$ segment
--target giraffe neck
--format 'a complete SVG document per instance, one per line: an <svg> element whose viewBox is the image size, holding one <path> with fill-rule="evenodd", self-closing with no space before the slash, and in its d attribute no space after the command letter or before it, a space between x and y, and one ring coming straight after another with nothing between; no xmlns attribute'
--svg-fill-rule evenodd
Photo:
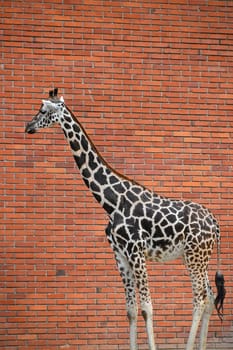
<svg viewBox="0 0 233 350"><path fill-rule="evenodd" d="M65 106L60 122L62 128L69 143L76 163L80 171L80 173L85 183L96 199L99 202L109 215L120 205L121 196L130 188L133 182L127 178L113 170L101 156L97 150L82 126L75 117L71 111Z"/></svg>

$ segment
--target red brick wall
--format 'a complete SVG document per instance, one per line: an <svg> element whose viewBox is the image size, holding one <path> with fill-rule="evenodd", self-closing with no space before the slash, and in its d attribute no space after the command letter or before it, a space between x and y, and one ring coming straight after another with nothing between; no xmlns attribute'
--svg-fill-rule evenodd
<svg viewBox="0 0 233 350"><path fill-rule="evenodd" d="M5 350L31 350L78 349L121 350L129 348L128 325L125 310L123 287L104 233L107 220L106 215L83 185L62 132L56 127L32 136L24 134L25 123L34 116L50 88L59 87L68 105L79 118L99 150L109 163L119 171L154 189L157 193L177 198L191 199L208 206L219 219L222 235L222 269L225 275L227 290L224 322L222 326L215 313L211 318L208 349L233 349L232 305L233 191L232 171L233 159L233 1L178 0L106 1L37 0L13 1L1 0L1 85L1 127L0 131L1 153L1 237L0 342ZM164 264L148 263L151 292L154 304L155 333L159 349L184 349L191 320L191 291L189 277L180 260ZM139 320L139 350L147 349L144 326L140 315ZM210 278L213 286L217 260L214 253L210 267Z"/></svg>

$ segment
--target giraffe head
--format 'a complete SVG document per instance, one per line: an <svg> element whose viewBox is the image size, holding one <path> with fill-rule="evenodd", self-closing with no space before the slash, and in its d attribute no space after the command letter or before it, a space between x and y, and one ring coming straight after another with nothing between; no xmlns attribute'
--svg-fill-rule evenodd
<svg viewBox="0 0 233 350"><path fill-rule="evenodd" d="M55 89L50 91L48 100L42 100L42 104L39 110L39 111L32 120L32 121L27 124L26 127L25 132L31 134L35 133L38 129L43 128L49 127L59 121L59 117L62 112L64 108L64 101L63 97L58 98L57 93L58 93L58 89L56 87Z"/></svg>

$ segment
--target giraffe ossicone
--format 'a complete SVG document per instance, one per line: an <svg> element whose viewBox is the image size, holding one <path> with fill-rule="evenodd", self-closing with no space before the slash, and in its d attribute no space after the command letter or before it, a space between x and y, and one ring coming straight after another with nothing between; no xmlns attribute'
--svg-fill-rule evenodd
<svg viewBox="0 0 233 350"><path fill-rule="evenodd" d="M146 327L149 349L156 350L153 329L153 312L147 276L146 260L163 262L182 257L191 277L193 296L193 319L187 343L186 350L193 350L199 325L201 325L199 350L205 350L206 346L209 320L215 305L219 318L223 317L223 303L225 296L224 278L220 271L220 232L218 222L208 209L199 204L189 201L175 200L160 196L134 181L115 171L102 157L80 123L65 104L64 99L57 96L58 89L49 91L49 98L43 101L38 113L26 127L26 133L33 134L41 128L49 127L55 123L60 125L71 148L74 158L84 182L93 195L108 214L109 220L106 230L106 235L115 255L116 262L125 288L126 306L130 329L130 350L137 350L137 317L138 309L136 291L138 291L142 313ZM215 281L217 289L217 295L215 299L208 278L208 265L215 241L217 241L217 250L218 268Z"/></svg>

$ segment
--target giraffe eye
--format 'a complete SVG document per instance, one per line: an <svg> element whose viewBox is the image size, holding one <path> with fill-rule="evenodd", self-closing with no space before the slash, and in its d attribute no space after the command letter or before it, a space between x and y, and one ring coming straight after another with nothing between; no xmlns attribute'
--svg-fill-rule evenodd
<svg viewBox="0 0 233 350"><path fill-rule="evenodd" d="M47 113L45 112L47 111L42 111L44 110L40 109L40 113L43 114Z"/></svg>

